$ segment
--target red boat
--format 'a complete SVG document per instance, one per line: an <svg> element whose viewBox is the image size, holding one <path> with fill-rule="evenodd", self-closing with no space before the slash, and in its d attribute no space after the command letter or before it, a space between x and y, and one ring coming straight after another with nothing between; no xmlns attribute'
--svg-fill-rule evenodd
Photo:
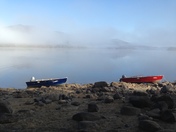
<svg viewBox="0 0 176 132"><path fill-rule="evenodd" d="M161 81L163 77L163 75L151 76L138 76L130 77L126 77L123 75L121 79L120 77L120 82L136 83L155 83Z"/></svg>

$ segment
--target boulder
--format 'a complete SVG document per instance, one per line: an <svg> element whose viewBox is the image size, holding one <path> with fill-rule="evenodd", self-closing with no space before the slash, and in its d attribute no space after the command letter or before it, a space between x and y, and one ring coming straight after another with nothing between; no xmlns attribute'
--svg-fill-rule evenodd
<svg viewBox="0 0 176 132"><path fill-rule="evenodd" d="M139 127L140 129L145 131L148 132L156 132L161 129L161 127L157 122L149 120L143 120L139 122Z"/></svg>
<svg viewBox="0 0 176 132"><path fill-rule="evenodd" d="M0 116L0 124L4 124L17 122L19 120L11 114L7 113L6 113Z"/></svg>
<svg viewBox="0 0 176 132"><path fill-rule="evenodd" d="M157 98L156 99L157 102L162 101L166 102L168 106L169 109L172 109L174 106L174 101L171 96L167 95L164 95L160 96Z"/></svg>
<svg viewBox="0 0 176 132"><path fill-rule="evenodd" d="M151 107L152 103L150 99L148 98L150 97L144 96L132 96L129 98L129 102L135 107L141 108L150 107Z"/></svg>
<svg viewBox="0 0 176 132"><path fill-rule="evenodd" d="M153 109L149 111L146 112L147 115L154 118L159 119L161 117L160 112L161 112L159 108L154 108L156 109Z"/></svg>
<svg viewBox="0 0 176 132"><path fill-rule="evenodd" d="M92 121L80 121L78 124L78 129L81 131L88 132L86 131L95 132L98 130L99 126L98 124Z"/></svg>
<svg viewBox="0 0 176 132"><path fill-rule="evenodd" d="M71 105L78 106L80 105L80 103L75 101L76 102L72 102Z"/></svg>
<svg viewBox="0 0 176 132"><path fill-rule="evenodd" d="M106 98L105 96L104 103L112 103L114 100L114 98L110 96L107 96Z"/></svg>
<svg viewBox="0 0 176 132"><path fill-rule="evenodd" d="M81 113L76 113L78 114L73 115L72 119L76 121L94 121L102 119L98 116L91 113L85 112L79 112Z"/></svg>
<svg viewBox="0 0 176 132"><path fill-rule="evenodd" d="M160 91L160 93L170 93L175 92L176 88L172 85L166 85L162 87Z"/></svg>
<svg viewBox="0 0 176 132"><path fill-rule="evenodd" d="M93 103L89 103L88 106L88 112L98 112L99 110L99 106L98 108L97 104Z"/></svg>
<svg viewBox="0 0 176 132"><path fill-rule="evenodd" d="M142 111L138 108L129 106L123 106L120 111L121 114L124 115L129 115L130 116L137 115Z"/></svg>
<svg viewBox="0 0 176 132"><path fill-rule="evenodd" d="M168 110L168 104L164 101L158 101L160 102L156 102L153 107L156 108L160 109L161 112L163 112L167 110Z"/></svg>
<svg viewBox="0 0 176 132"><path fill-rule="evenodd" d="M164 111L161 116L161 119L166 122L172 123L176 122L176 113L168 110L166 111Z"/></svg>
<svg viewBox="0 0 176 132"><path fill-rule="evenodd" d="M113 95L114 100L119 99L123 98L122 97L122 94L121 96L118 92Z"/></svg>
<svg viewBox="0 0 176 132"><path fill-rule="evenodd" d="M100 88L104 87L108 87L108 83L104 81L99 81L101 82L95 82L93 86L93 88L100 87Z"/></svg>
<svg viewBox="0 0 176 132"><path fill-rule="evenodd" d="M158 132L175 132L175 130L169 129L164 129L157 131Z"/></svg>
<svg viewBox="0 0 176 132"><path fill-rule="evenodd" d="M6 101L0 101L0 114L8 113L12 113L13 112L12 108L11 108L9 103Z"/></svg>
<svg viewBox="0 0 176 132"><path fill-rule="evenodd" d="M148 94L146 92L138 91L135 90L133 93L133 95L138 96L148 96Z"/></svg>

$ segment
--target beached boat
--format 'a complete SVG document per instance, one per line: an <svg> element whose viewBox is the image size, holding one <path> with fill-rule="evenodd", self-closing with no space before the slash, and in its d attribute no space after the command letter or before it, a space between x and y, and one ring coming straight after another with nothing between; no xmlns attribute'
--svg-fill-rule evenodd
<svg viewBox="0 0 176 132"><path fill-rule="evenodd" d="M38 79L36 80L33 76L30 81L26 82L28 88L29 87L39 87L44 86L48 87L51 86L55 86L65 83L67 81L67 77L61 78L57 78L43 79Z"/></svg>
<svg viewBox="0 0 176 132"><path fill-rule="evenodd" d="M155 83L161 81L163 79L163 75L149 76L141 76L127 77L123 75L121 79L120 77L120 82L136 83Z"/></svg>

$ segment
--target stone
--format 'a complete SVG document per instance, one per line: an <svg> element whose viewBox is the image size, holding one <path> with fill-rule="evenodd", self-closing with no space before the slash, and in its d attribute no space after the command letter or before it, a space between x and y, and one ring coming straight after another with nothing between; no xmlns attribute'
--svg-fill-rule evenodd
<svg viewBox="0 0 176 132"><path fill-rule="evenodd" d="M0 114L7 113L12 113L13 112L12 108L11 108L9 103L6 101L0 101Z"/></svg>
<svg viewBox="0 0 176 132"><path fill-rule="evenodd" d="M99 81L101 82L95 82L93 86L93 88L97 88L96 87L100 88L104 87L108 87L108 83L104 81Z"/></svg>
<svg viewBox="0 0 176 132"><path fill-rule="evenodd" d="M149 98L150 97L144 96L131 96L129 99L129 101L134 107L143 108L147 107L151 107L152 103Z"/></svg>
<svg viewBox="0 0 176 132"><path fill-rule="evenodd" d="M160 112L161 112L159 108L156 108L151 110L146 112L147 115L154 118L159 119L161 118Z"/></svg>
<svg viewBox="0 0 176 132"><path fill-rule="evenodd" d="M148 94L146 92L138 91L135 90L133 93L134 96L148 96Z"/></svg>
<svg viewBox="0 0 176 132"><path fill-rule="evenodd" d="M175 130L167 129L163 129L158 131L156 132L175 132Z"/></svg>
<svg viewBox="0 0 176 132"><path fill-rule="evenodd" d="M160 101L154 104L154 108L159 108L161 112L163 112L167 110L168 110L168 104L164 101Z"/></svg>
<svg viewBox="0 0 176 132"><path fill-rule="evenodd" d="M98 124L92 121L80 121L78 124L78 129L84 131L92 131L90 132L97 130L98 130L99 126L97 125Z"/></svg>
<svg viewBox="0 0 176 132"><path fill-rule="evenodd" d="M89 103L88 106L88 112L98 112L99 110L99 106L98 108L97 104L93 103Z"/></svg>
<svg viewBox="0 0 176 132"><path fill-rule="evenodd" d="M123 115L127 115L132 116L137 115L142 111L138 108L129 106L123 106L120 111L121 114Z"/></svg>
<svg viewBox="0 0 176 132"><path fill-rule="evenodd" d="M94 121L102 119L100 117L95 115L91 113L85 112L81 112L79 113L78 113L74 115L73 115L72 119L76 121Z"/></svg>
<svg viewBox="0 0 176 132"><path fill-rule="evenodd" d="M107 96L106 98L105 96L104 103L112 103L114 100L114 98L110 96Z"/></svg>
<svg viewBox="0 0 176 132"><path fill-rule="evenodd" d="M168 110L166 111L164 111L161 116L161 119L166 122L172 123L176 122L176 113Z"/></svg>
<svg viewBox="0 0 176 132"><path fill-rule="evenodd" d="M146 131L147 132L156 132L161 129L161 127L157 122L149 120L143 120L139 122L139 128Z"/></svg>
<svg viewBox="0 0 176 132"><path fill-rule="evenodd" d="M13 116L13 115L8 113L7 115L7 113L5 114L0 115L0 124L4 124L17 122L19 120Z"/></svg>
<svg viewBox="0 0 176 132"><path fill-rule="evenodd" d="M121 97L123 96L118 93L115 93L113 96L114 100L119 99L123 98Z"/></svg>
<svg viewBox="0 0 176 132"><path fill-rule="evenodd" d="M80 103L75 101L76 102L72 102L71 105L78 106L80 105Z"/></svg>
<svg viewBox="0 0 176 132"><path fill-rule="evenodd" d="M168 107L168 109L172 109L174 106L174 101L171 96L167 95L161 95L163 96L159 96L156 100L157 102L161 101L165 101L167 103Z"/></svg>

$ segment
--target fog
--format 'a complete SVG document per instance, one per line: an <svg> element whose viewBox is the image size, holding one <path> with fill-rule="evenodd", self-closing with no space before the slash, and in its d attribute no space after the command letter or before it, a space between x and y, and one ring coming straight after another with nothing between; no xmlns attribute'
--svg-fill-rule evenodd
<svg viewBox="0 0 176 132"><path fill-rule="evenodd" d="M25 25L21 24L13 25L6 26L1 24L0 27L0 45L3 46L30 46L28 45L35 46L48 46L77 47L95 47L102 48L100 47L113 48L132 48L136 47L141 48L147 48L152 47L150 48L163 47L167 47L171 48L176 46L176 36L175 38L176 31L173 29L165 29L157 28L159 29L153 28L146 29L143 27L144 28L139 28L135 30L132 32L124 32L112 27L102 28L90 28L85 29L81 28L75 29L75 31L73 31L74 27L71 32L57 31L50 28L41 27L37 27L32 25Z"/></svg>

